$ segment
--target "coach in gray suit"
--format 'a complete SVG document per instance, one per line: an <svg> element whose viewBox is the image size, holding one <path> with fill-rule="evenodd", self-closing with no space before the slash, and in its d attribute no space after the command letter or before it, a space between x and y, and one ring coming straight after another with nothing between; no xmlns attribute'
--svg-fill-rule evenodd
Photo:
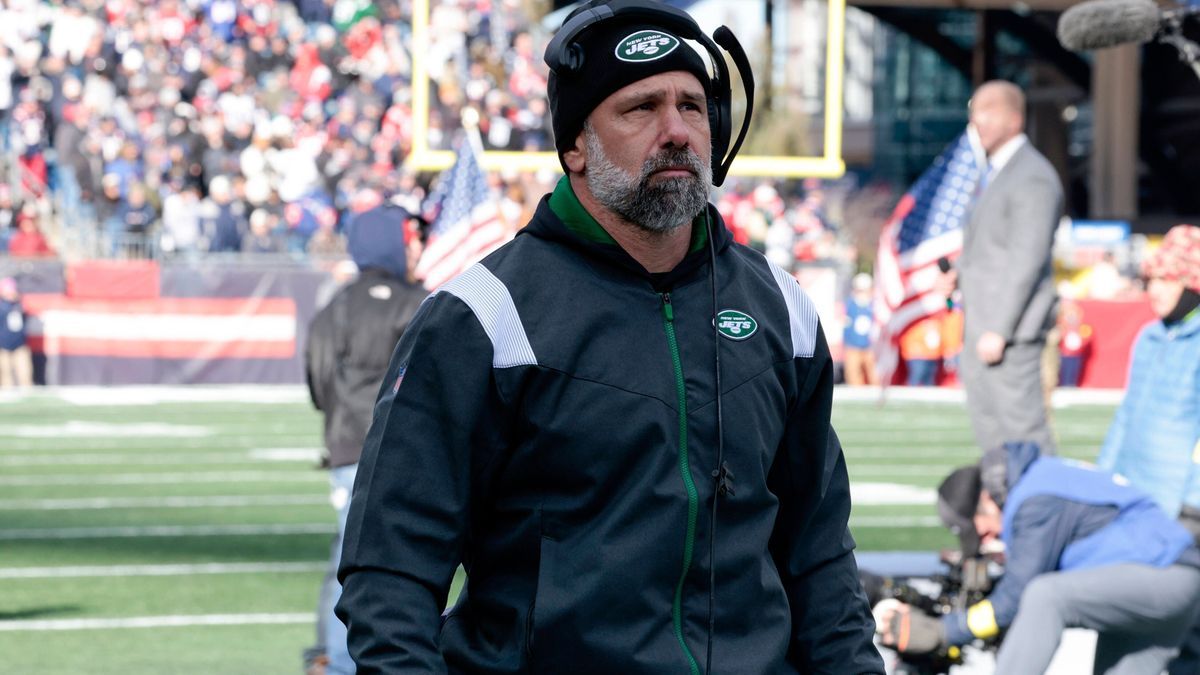
<svg viewBox="0 0 1200 675"><path fill-rule="evenodd" d="M989 161L971 216L964 231L964 246L956 268L942 275L938 288L948 293L958 284L962 292L965 322L961 372L973 429L980 448L988 449L1009 441L1035 441L1048 453L1053 453L1054 443L1047 422L1041 375L1041 358L1047 332L1054 323L1057 300L1052 277L1051 246L1063 205L1063 191L1056 171L1024 135L1025 97L1017 86L1007 81L991 81L978 88L970 102L970 123Z"/></svg>

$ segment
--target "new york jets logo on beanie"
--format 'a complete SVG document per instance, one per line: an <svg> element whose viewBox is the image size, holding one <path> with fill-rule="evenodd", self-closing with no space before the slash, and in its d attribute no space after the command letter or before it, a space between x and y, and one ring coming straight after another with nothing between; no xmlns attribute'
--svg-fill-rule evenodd
<svg viewBox="0 0 1200 675"><path fill-rule="evenodd" d="M583 50L583 66L573 73L551 72L548 82L548 92L556 147L560 156L573 147L586 119L597 106L613 93L637 81L666 72L683 71L693 73L709 96L711 83L707 67L699 54L670 31L642 21L604 21L580 34L574 42Z"/></svg>
<svg viewBox="0 0 1200 675"><path fill-rule="evenodd" d="M671 53L681 42L672 35L656 30L644 30L631 34L619 42L614 53L619 60L629 62L653 61L664 57Z"/></svg>

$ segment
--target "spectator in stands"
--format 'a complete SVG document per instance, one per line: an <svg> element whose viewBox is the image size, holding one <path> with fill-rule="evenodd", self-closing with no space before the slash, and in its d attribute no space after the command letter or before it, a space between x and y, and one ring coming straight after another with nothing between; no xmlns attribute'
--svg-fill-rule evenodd
<svg viewBox="0 0 1200 675"><path fill-rule="evenodd" d="M10 112L14 102L13 91L13 77L15 70L9 49L0 41L0 151L7 151L9 144Z"/></svg>
<svg viewBox="0 0 1200 675"><path fill-rule="evenodd" d="M266 210L256 209L250 213L249 224L249 231L244 235L241 245L241 252L245 254L271 254L282 253L286 251L286 244L278 231L274 227L271 216Z"/></svg>
<svg viewBox="0 0 1200 675"><path fill-rule="evenodd" d="M1122 273L1116 262L1114 254L1110 251L1105 251L1100 260L1093 264L1089 270L1086 279L1086 283L1088 290L1088 297L1103 300L1112 300L1118 298L1128 290L1130 282Z"/></svg>
<svg viewBox="0 0 1200 675"><path fill-rule="evenodd" d="M112 243L115 251L129 257L139 258L147 256L147 237L152 226L157 220L156 210L147 200L146 189L139 181L129 184L126 198L117 212L121 228L116 239Z"/></svg>
<svg viewBox="0 0 1200 675"><path fill-rule="evenodd" d="M1161 245L1142 265L1142 273L1149 278L1148 291L1153 312L1160 317L1143 328L1135 341L1126 394L1106 437L1097 461L1101 467L1123 475L1135 486L1148 492L1169 516L1177 517L1200 542L1200 343L1200 227L1178 224L1168 232ZM1200 624L1193 629L1179 660L1170 667L1173 675L1200 671Z"/></svg>
<svg viewBox="0 0 1200 675"><path fill-rule="evenodd" d="M869 385L876 386L879 382L872 350L871 335L874 319L872 300L873 281L870 275L860 272L852 279L852 291L846 302L846 315L843 336L843 368L845 381L848 385L855 386Z"/></svg>
<svg viewBox="0 0 1200 675"><path fill-rule="evenodd" d="M41 231L37 214L36 205L32 202L27 202L22 209L22 215L18 217L18 231L9 239L8 246L9 255L13 257L48 257L56 254Z"/></svg>
<svg viewBox="0 0 1200 675"><path fill-rule="evenodd" d="M27 342L26 317L15 279L8 277L0 279L0 389L32 386L32 359L30 349Z"/></svg>
<svg viewBox="0 0 1200 675"><path fill-rule="evenodd" d="M337 529L330 566L338 568L348 509L359 458L381 384L394 349L427 293L420 286L407 282L406 249L402 224L408 215L400 208L388 205L360 215L349 232L350 253L360 270L360 276L336 295L311 321L305 353L307 381L314 406L324 413L325 443L331 467L331 501L337 513ZM326 577L332 587L323 595L318 611L324 618L328 673L342 675L356 672L346 645L346 627L333 614L333 606L342 593L336 578Z"/></svg>
<svg viewBox="0 0 1200 675"><path fill-rule="evenodd" d="M246 228L245 208L242 202L234 200L231 181L228 176L221 175L213 178L209 186L209 196L200 203L200 224L204 239L207 241L207 250L211 252L234 252L239 251Z"/></svg>
<svg viewBox="0 0 1200 675"><path fill-rule="evenodd" d="M19 206L14 203L12 191L9 185L0 183L0 252L7 251L8 242L17 229L17 217L20 210Z"/></svg>
<svg viewBox="0 0 1200 675"><path fill-rule="evenodd" d="M105 168L105 175L115 175L119 182L119 190L122 197L127 197L131 183L144 181L144 166L140 159L138 146L132 142L125 142L122 146L118 157L108 163Z"/></svg>
<svg viewBox="0 0 1200 675"><path fill-rule="evenodd" d="M1060 306L1059 317L1059 333L1058 348L1060 360L1058 385L1065 387L1079 387L1083 366L1090 351L1092 339L1092 326L1083 323L1083 309L1077 302L1065 298Z"/></svg>
<svg viewBox="0 0 1200 675"><path fill-rule="evenodd" d="M325 222L320 224L317 230L309 240L306 246L307 253L314 258L331 258L345 255L347 250L345 238L336 229L333 223Z"/></svg>
<svg viewBox="0 0 1200 675"><path fill-rule="evenodd" d="M906 386L932 386L936 384L939 365L942 359L941 328L941 312L921 319L910 325L901 336L899 348L901 357L904 361L907 372Z"/></svg>
<svg viewBox="0 0 1200 675"><path fill-rule="evenodd" d="M186 183L181 179L176 179L170 184L163 202L163 210L161 226L160 246L164 252L187 255L196 252L199 248L201 236L200 221L200 201L199 192L195 185Z"/></svg>

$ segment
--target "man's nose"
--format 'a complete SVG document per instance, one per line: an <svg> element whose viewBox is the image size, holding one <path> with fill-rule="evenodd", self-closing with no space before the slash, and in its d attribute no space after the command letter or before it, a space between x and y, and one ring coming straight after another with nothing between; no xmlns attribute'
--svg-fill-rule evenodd
<svg viewBox="0 0 1200 675"><path fill-rule="evenodd" d="M676 106L664 106L663 125L663 146L685 147L689 144L691 130L683 118L682 114Z"/></svg>

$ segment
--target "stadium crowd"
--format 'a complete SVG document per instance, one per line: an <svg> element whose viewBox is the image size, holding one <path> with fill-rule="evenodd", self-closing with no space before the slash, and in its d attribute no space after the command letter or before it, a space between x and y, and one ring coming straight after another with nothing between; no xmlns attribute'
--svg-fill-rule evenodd
<svg viewBox="0 0 1200 675"><path fill-rule="evenodd" d="M154 4L117 0L13 0L0 11L0 254L44 257L63 247L89 256L160 257L232 252L345 257L344 227L356 214L390 198L417 214L432 174L416 175L402 167L413 146L411 0L166 0ZM464 107L480 112L479 134L485 150L547 150L552 148L542 52L547 38L532 20L528 0L454 0L436 3L430 16L430 43L425 55L431 82L428 144L431 149L451 149ZM719 204L741 240L766 251L780 264L838 255L838 245L816 181L788 190L770 181L732 181ZM489 175L502 212L522 223L556 175Z"/></svg>

